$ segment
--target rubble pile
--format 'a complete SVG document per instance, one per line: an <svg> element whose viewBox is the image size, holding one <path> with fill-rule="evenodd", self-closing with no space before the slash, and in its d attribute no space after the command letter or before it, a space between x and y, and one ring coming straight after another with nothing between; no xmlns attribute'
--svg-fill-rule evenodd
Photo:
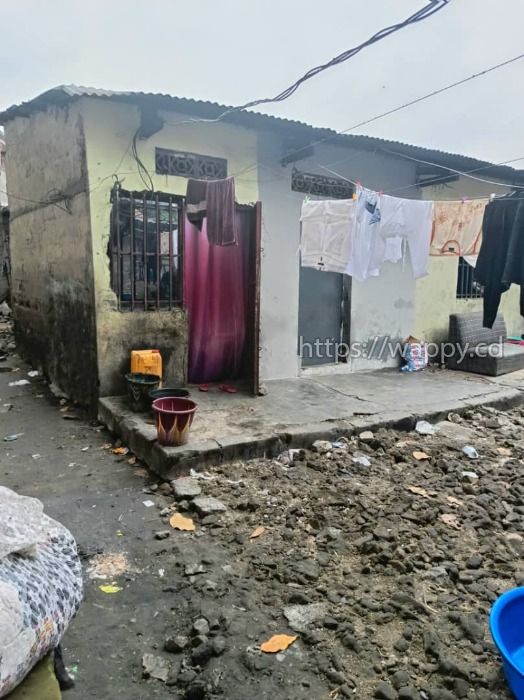
<svg viewBox="0 0 524 700"><path fill-rule="evenodd" d="M187 700L266 698L309 700L320 698L378 698L384 700L498 700L510 698L487 627L491 604L505 589L524 584L523 552L524 483L521 477L524 461L524 410L503 412L488 408L450 417L435 426L422 421L411 434L382 429L332 443L319 440L310 451L290 450L276 459L232 464L147 489L160 509L154 564L165 568L162 593L172 595L172 619L166 620L164 639L143 650L144 683L166 683ZM279 652L266 654L261 647L275 635L287 635Z"/></svg>

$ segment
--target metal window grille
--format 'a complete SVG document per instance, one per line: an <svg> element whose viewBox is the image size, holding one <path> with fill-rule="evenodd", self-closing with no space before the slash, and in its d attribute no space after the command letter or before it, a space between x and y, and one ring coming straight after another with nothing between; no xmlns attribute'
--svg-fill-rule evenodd
<svg viewBox="0 0 524 700"><path fill-rule="evenodd" d="M156 148L155 153L155 169L158 174L179 176L188 178L203 179L223 179L227 177L227 159L186 152L181 152L168 149Z"/></svg>
<svg viewBox="0 0 524 700"><path fill-rule="evenodd" d="M313 195L328 197L334 199L351 199L354 191L353 185L349 182L340 178L326 176L313 173L305 173L293 167L291 185L292 191Z"/></svg>
<svg viewBox="0 0 524 700"><path fill-rule="evenodd" d="M463 257L459 257L458 272L456 298L461 299L474 299L483 297L483 286L474 279L474 269Z"/></svg>
<svg viewBox="0 0 524 700"><path fill-rule="evenodd" d="M111 263L111 285L118 298L119 310L140 310L144 311L166 309L182 305L183 275L183 248L184 198L162 193L125 191L116 186L112 192L111 232L109 251Z"/></svg>

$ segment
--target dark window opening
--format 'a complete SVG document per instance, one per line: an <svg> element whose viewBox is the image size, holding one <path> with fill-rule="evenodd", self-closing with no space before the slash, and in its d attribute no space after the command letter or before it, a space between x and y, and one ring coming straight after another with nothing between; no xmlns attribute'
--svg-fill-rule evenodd
<svg viewBox="0 0 524 700"><path fill-rule="evenodd" d="M474 279L474 267L467 262L465 258L459 256L458 272L456 298L461 299L475 299L483 297L483 286Z"/></svg>
<svg viewBox="0 0 524 700"><path fill-rule="evenodd" d="M125 191L117 187L112 191L111 231L109 247L111 266L111 286L117 296L120 310L148 310L171 309L182 304L183 221L184 213L183 198L163 193Z"/></svg>
<svg viewBox="0 0 524 700"><path fill-rule="evenodd" d="M155 169L158 174L178 176L189 178L202 179L225 179L227 176L227 160L222 158L172 150L168 149L156 148L155 153Z"/></svg>

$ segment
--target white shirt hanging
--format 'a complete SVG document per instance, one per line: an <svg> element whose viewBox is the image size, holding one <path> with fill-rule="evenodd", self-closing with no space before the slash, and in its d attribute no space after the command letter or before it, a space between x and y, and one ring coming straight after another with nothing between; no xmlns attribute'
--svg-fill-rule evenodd
<svg viewBox="0 0 524 700"><path fill-rule="evenodd" d="M370 276L378 276L378 269L374 269L371 263L372 255L376 245L376 240L379 235L381 218L381 213L378 195L374 192L360 186L357 190L357 197L354 207L352 233L352 243L350 255L345 272L357 281L364 281Z"/></svg>
<svg viewBox="0 0 524 700"><path fill-rule="evenodd" d="M384 195L378 195L373 191L360 187L357 192L357 200L355 208L351 255L346 272L358 281L364 281L370 277L379 275L381 268L385 261L397 262L402 259L402 241L407 245L415 278L419 278L428 274L429 260L429 250L433 221L433 202L429 201L403 199Z"/></svg>
<svg viewBox="0 0 524 700"><path fill-rule="evenodd" d="M301 262L302 266L314 268L321 271L344 272L350 256L351 248L351 234L354 204L353 200L325 200L321 201L305 201L302 206L301 221L302 226L301 239Z"/></svg>

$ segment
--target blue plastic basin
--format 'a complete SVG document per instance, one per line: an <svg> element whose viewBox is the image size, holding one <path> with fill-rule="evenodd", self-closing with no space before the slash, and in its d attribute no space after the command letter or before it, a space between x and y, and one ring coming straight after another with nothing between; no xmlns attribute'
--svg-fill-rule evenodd
<svg viewBox="0 0 524 700"><path fill-rule="evenodd" d="M505 675L508 683L517 700L524 700L524 588L520 587L506 592L494 603L490 615L490 628L493 639L502 656Z"/></svg>

